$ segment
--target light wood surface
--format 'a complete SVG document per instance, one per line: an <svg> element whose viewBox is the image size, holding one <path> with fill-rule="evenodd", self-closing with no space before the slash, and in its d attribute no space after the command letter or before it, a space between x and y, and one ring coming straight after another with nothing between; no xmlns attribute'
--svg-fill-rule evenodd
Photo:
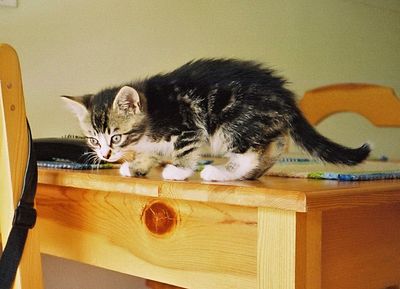
<svg viewBox="0 0 400 289"><path fill-rule="evenodd" d="M257 208L159 198L140 196L129 194L45 185L40 185L38 197L39 217L42 252L141 277L156 280L186 288L212 288L256 288L257 232Z"/></svg>
<svg viewBox="0 0 400 289"><path fill-rule="evenodd" d="M8 45L0 44L0 72L1 94L0 105L1 109L0 114L0 170L1 174L0 191L0 212L1 234L3 245L6 241L13 221L14 211L19 199L23 183L28 152L28 144L26 118L20 70L18 58L14 50ZM38 289L43 288L41 265L39 246L39 240L36 229L29 231L28 237L15 281L14 288L31 289Z"/></svg>
<svg viewBox="0 0 400 289"><path fill-rule="evenodd" d="M300 179L265 176L256 181L247 181L223 183L212 183L202 182L197 172L189 181L163 181L160 176L162 171L157 168L152 170L147 178L132 178L120 177L117 169L104 170L82 171L39 169L39 183L44 184L88 189L105 190L111 192L118 192L153 197L157 197L192 201L207 202L253 207L268 207L303 212L315 210L323 210L400 202L400 180L391 180L356 182L341 182L325 180Z"/></svg>
<svg viewBox="0 0 400 289"><path fill-rule="evenodd" d="M399 284L398 258L388 259L390 254L398 254L400 238L398 234L400 181L345 182L267 177L263 177L260 181L225 183L203 183L196 175L187 182L169 182L159 179L160 169L153 170L147 178L126 178L118 175L118 170L79 171L40 169L38 197L39 221L42 252L129 274L186 288L294 288L298 289L337 288L375 289ZM361 287L346 279L354 273ZM379 238L386 234L387 241L380 243ZM341 284L350 284L354 287L341 287ZM371 225L380 227L376 231ZM340 260L346 263L343 267Z"/></svg>
<svg viewBox="0 0 400 289"><path fill-rule="evenodd" d="M300 106L304 114L311 124L315 125L331 115L340 112L352 112L357 113L365 117L376 126L381 127L400 127L400 101L392 88L377 85L353 83L345 83L326 86L307 91L304 96L300 101Z"/></svg>
<svg viewBox="0 0 400 289"><path fill-rule="evenodd" d="M291 289L295 289L296 235L296 213L293 211L265 208L258 208L258 233L257 268L258 284L257 288L264 289L278 289L282 288Z"/></svg>

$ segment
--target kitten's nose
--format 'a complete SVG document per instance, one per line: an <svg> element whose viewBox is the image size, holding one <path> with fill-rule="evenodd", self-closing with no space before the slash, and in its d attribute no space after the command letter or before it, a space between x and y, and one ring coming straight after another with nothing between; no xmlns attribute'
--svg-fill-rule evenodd
<svg viewBox="0 0 400 289"><path fill-rule="evenodd" d="M112 153L111 150L107 150L109 151L104 155L102 156L106 159L109 159L110 158Z"/></svg>

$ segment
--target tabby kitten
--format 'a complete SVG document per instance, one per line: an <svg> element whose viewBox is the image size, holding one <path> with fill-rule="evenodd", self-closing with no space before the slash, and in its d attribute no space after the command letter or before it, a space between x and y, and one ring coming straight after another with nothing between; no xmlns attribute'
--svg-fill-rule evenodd
<svg viewBox="0 0 400 289"><path fill-rule="evenodd" d="M114 162L124 158L127 153L135 152L135 160L126 162L121 166L120 173L125 176L145 176L161 157L167 157L172 161L163 170L162 175L164 179L183 180L191 176L201 155L203 147L208 146L212 154L222 154L228 158L226 164L221 166L207 165L201 172L201 179L208 181L224 181L250 179L256 179L265 173L276 161L284 149L288 134L306 151L326 162L347 165L354 165L360 163L369 155L370 147L366 144L354 150L335 143L321 135L308 123L297 106L294 94L285 87L286 81L271 70L255 62L229 59L204 59L190 62L169 73L156 75L143 80L103 90L96 94L77 97L62 96L78 118L82 129L91 147L96 151L99 158L105 161Z"/></svg>

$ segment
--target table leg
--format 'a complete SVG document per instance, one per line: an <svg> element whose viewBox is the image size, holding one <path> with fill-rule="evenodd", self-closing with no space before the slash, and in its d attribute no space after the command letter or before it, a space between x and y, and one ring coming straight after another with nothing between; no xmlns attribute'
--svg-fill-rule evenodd
<svg viewBox="0 0 400 289"><path fill-rule="evenodd" d="M258 289L279 289L283 288L290 289L295 289L296 245L296 212L269 208L258 208L258 232L257 255L257 279Z"/></svg>
<svg viewBox="0 0 400 289"><path fill-rule="evenodd" d="M296 289L318 289L322 288L321 284L322 270L321 272L322 248L322 213L318 211L312 211L314 212L301 213L297 213L296 224L296 281L295 279Z"/></svg>

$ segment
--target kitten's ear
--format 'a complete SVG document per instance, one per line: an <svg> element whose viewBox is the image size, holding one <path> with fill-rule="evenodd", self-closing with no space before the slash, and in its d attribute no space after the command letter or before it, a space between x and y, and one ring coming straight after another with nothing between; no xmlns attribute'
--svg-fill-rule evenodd
<svg viewBox="0 0 400 289"><path fill-rule="evenodd" d="M90 95L87 95L83 96L76 97L68 96L61 96L61 98L64 102L69 110L77 116L79 120L81 120L87 115L88 111L87 105L90 97L92 96Z"/></svg>
<svg viewBox="0 0 400 289"><path fill-rule="evenodd" d="M115 109L119 112L125 113L126 114L131 113L135 114L140 113L140 98L138 93L134 88L127 86L125 86L121 88L117 94L113 103L113 109Z"/></svg>

